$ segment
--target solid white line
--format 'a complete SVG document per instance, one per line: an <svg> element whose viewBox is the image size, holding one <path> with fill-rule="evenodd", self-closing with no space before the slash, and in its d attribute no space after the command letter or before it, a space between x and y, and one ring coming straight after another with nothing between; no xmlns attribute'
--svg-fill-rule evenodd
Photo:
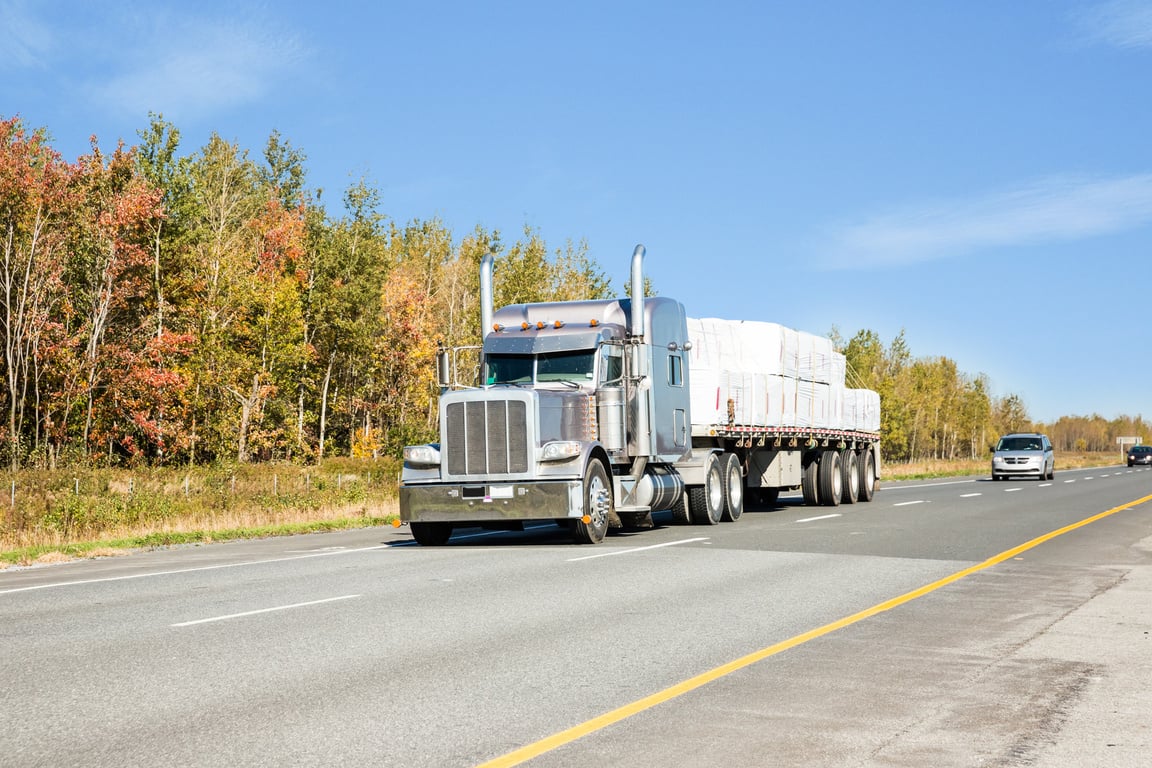
<svg viewBox="0 0 1152 768"><path fill-rule="evenodd" d="M836 518L842 516L839 512L834 514L831 514L801 519L794 521L797 523L804 523L808 522L821 520L825 519Z"/></svg>
<svg viewBox="0 0 1152 768"><path fill-rule="evenodd" d="M581 557L568 559L568 562L574 562L599 558L633 553L648 550L665 547L708 540L708 536L663 543L644 547L617 550Z"/></svg>
<svg viewBox="0 0 1152 768"><path fill-rule="evenodd" d="M904 502L893 504L894 507L897 507L927 503L923 500L916 500L912 501Z"/></svg>
<svg viewBox="0 0 1152 768"><path fill-rule="evenodd" d="M131 574L121 576L60 582L0 590L0 595L44 589L137 579L153 577L258 565L327 556L340 555L384 549L389 549L393 545L379 545L370 547L317 552L310 554L253 561L247 561L164 571Z"/></svg>
<svg viewBox="0 0 1152 768"><path fill-rule="evenodd" d="M183 627L206 623L228 620L266 613L286 610L320 604L357 598L363 595L355 594L293 604L262 609L227 615L190 621L172 624L171 627Z"/></svg>
<svg viewBox="0 0 1152 768"><path fill-rule="evenodd" d="M959 497L962 498L967 498L978 497L982 495L982 493L973 493L963 494Z"/></svg>

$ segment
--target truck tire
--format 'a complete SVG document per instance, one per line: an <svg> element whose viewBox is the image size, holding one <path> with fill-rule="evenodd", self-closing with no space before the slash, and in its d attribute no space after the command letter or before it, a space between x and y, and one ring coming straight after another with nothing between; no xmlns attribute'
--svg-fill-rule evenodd
<svg viewBox="0 0 1152 768"><path fill-rule="evenodd" d="M816 506L819 502L818 475L819 477L819 462L815 460L811 460L803 469L802 488L804 503L809 506Z"/></svg>
<svg viewBox="0 0 1152 768"><path fill-rule="evenodd" d="M871 448L866 448L858 457L858 464L860 479L858 493L858 500L864 502L870 502L874 495L876 480L874 458Z"/></svg>
<svg viewBox="0 0 1152 768"><path fill-rule="evenodd" d="M845 504L854 504L858 500L860 481L860 475L855 450L849 449L841 452L842 488L841 502Z"/></svg>
<svg viewBox="0 0 1152 768"><path fill-rule="evenodd" d="M683 494L681 494L680 498L670 509L674 523L681 525L692 524L692 516L689 508L688 493L686 488Z"/></svg>
<svg viewBox="0 0 1152 768"><path fill-rule="evenodd" d="M705 464L704 486L692 486L688 491L689 499L689 507L693 520L696 524L713 525L717 524L721 521L724 510L724 479L721 466L715 454L710 454Z"/></svg>
<svg viewBox="0 0 1152 768"><path fill-rule="evenodd" d="M836 506L840 504L843 489L840 453L834 450L825 450L821 456L819 463L819 498L821 503L826 506Z"/></svg>
<svg viewBox="0 0 1152 768"><path fill-rule="evenodd" d="M723 522L734 522L739 519L742 514L744 506L744 480L740 460L734 453L724 453L720 460L724 482L723 507L722 518Z"/></svg>
<svg viewBox="0 0 1152 768"><path fill-rule="evenodd" d="M447 543L452 533L452 524L448 522L411 522L410 527L413 538L422 546L442 546Z"/></svg>
<svg viewBox="0 0 1152 768"><path fill-rule="evenodd" d="M571 529L574 540L580 544L596 544L602 542L608 528L613 503L612 488L603 464L599 459L592 459L586 469L583 482L583 518L571 520Z"/></svg>

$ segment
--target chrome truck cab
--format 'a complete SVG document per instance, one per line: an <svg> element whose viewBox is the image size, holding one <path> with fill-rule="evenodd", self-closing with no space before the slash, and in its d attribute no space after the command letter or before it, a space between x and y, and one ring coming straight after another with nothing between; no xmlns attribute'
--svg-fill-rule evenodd
<svg viewBox="0 0 1152 768"><path fill-rule="evenodd" d="M485 331L475 386L456 386L455 356L446 351L441 356L440 443L405 448L400 487L400 517L422 545L444 544L458 526L518 527L526 520L550 519L569 526L578 543L598 543L609 529L649 518L652 510L671 508L683 495L683 481L671 465L691 454L686 320L683 305L671 299L635 297L623 299L512 305L495 312L491 308L491 256L481 265L481 303ZM632 285L642 286L642 245L633 254Z"/></svg>

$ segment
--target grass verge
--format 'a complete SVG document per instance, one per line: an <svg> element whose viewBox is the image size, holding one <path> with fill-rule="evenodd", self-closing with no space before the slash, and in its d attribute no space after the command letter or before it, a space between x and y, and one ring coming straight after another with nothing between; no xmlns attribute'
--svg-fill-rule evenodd
<svg viewBox="0 0 1152 768"><path fill-rule="evenodd" d="M54 471L30 470L8 475L7 510L0 506L0 568L106 556L140 549L388 525L397 515L397 461L336 459L319 466L271 465L224 465L207 467L121 470L99 469Z"/></svg>

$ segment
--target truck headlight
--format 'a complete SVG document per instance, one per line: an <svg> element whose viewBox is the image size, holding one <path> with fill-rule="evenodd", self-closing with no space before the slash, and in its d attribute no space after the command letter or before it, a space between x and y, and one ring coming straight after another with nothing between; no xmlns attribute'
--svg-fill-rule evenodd
<svg viewBox="0 0 1152 768"><path fill-rule="evenodd" d="M441 455L438 447L431 445L417 445L415 446L406 446L403 450L403 459L406 464L413 466L439 466L441 462Z"/></svg>
<svg viewBox="0 0 1152 768"><path fill-rule="evenodd" d="M572 459L581 455L581 444L576 441L555 441L544 444L541 455L540 460L545 462L552 461L563 461Z"/></svg>

